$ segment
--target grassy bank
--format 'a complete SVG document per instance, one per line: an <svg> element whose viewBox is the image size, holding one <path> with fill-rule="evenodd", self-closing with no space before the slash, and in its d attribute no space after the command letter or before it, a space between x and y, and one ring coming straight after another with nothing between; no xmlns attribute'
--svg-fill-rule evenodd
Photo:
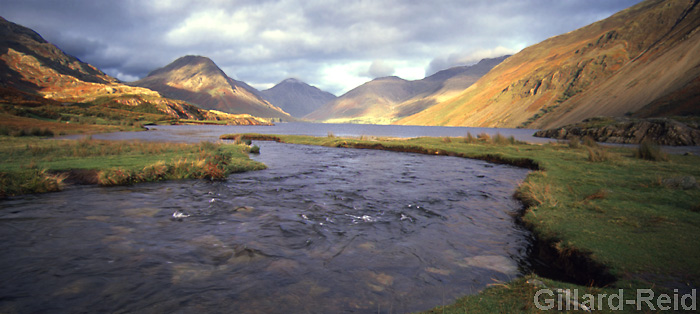
<svg viewBox="0 0 700 314"><path fill-rule="evenodd" d="M488 138L437 138L397 139L351 139L345 138L247 134L244 138L336 147L355 147L458 156L526 166L533 170L515 193L527 205L520 218L538 239L532 256L548 266L538 270L538 274L555 273L557 280L545 279L535 274L507 283L499 283L476 295L468 296L451 305L433 309L434 313L450 313L539 312L532 302L536 288L529 280L553 288L579 289L580 293L614 293L624 288L626 298L634 298L637 289L652 289L657 293L685 292L700 285L700 190L694 182L700 177L700 157L672 155L656 161L639 158L643 155L632 149L560 144L530 145ZM625 306L622 310L633 311L636 306ZM604 301L605 312L610 310Z"/></svg>
<svg viewBox="0 0 700 314"><path fill-rule="evenodd" d="M4 160L0 167L0 197L31 193L47 192L61 190L66 183L91 183L105 185L120 185L172 179L223 179L230 173L265 168L263 164L250 160L247 155L250 148L246 145L220 144L205 142L198 144L124 142L95 140L88 138L76 141L70 140L45 140L33 137L0 136L0 160Z"/></svg>

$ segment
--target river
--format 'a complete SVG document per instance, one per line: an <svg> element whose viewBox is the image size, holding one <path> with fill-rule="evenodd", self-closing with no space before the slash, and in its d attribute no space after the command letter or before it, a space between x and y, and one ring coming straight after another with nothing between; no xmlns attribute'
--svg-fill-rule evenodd
<svg viewBox="0 0 700 314"><path fill-rule="evenodd" d="M252 157L268 165L268 170L231 175L226 181L176 181L121 187L74 186L58 193L17 197L0 202L0 270L0 313L50 312L55 313L97 312L138 313L156 312L199 313L398 313L424 310L454 301L457 297L477 292L496 281L507 281L523 274L530 234L513 219L522 206L511 195L528 170L461 158L380 151L257 142L262 154ZM154 131L100 135L107 138L163 139L189 141L214 140L234 127L158 127ZM257 127L244 132L274 133L261 131L268 127ZM337 129L330 131L339 136L347 135ZM397 135L361 133L382 136Z"/></svg>

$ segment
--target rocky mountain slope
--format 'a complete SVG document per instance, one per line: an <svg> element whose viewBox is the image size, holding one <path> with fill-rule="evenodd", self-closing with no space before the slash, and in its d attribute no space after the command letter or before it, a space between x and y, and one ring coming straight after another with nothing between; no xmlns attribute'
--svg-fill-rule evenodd
<svg viewBox="0 0 700 314"><path fill-rule="evenodd" d="M263 99L248 85L230 78L210 59L202 56L183 56L164 67L153 71L146 77L130 84L130 85L143 87L157 91L167 97L186 101L205 109L217 110L229 113L240 114L249 114L265 118L276 118L284 120L294 120L291 116L282 110Z"/></svg>
<svg viewBox="0 0 700 314"><path fill-rule="evenodd" d="M309 120L332 122L388 123L423 110L435 104L441 100L463 90L472 84L508 56L498 58L485 59L474 65L455 67L438 72L421 80L410 81L395 77L388 77L378 78L364 84L350 91L304 117Z"/></svg>
<svg viewBox="0 0 700 314"><path fill-rule="evenodd" d="M226 120L234 124L267 124L268 122L248 116L235 116L225 113L203 110L185 102L162 97L159 93L149 89L125 85L92 66L66 54L56 46L48 42L31 29L8 21L0 17L0 104L6 120L11 119L15 115L53 119L74 115L73 111L85 115L117 117L120 115L131 118L133 112L148 113L151 118L167 119L212 120Z"/></svg>
<svg viewBox="0 0 700 314"><path fill-rule="evenodd" d="M697 113L698 88L700 73L700 1L677 1L647 0L608 18L571 32L551 38L523 50L505 61L460 94L398 122L402 124L501 127L524 127L543 128L561 126L596 116L620 116L632 114L651 116L674 112L685 113Z"/></svg>
<svg viewBox="0 0 700 314"><path fill-rule="evenodd" d="M335 95L317 88L297 79L291 78L284 80L271 88L260 92L261 96L272 104L282 109L294 117L300 118L319 108L323 105L337 98Z"/></svg>

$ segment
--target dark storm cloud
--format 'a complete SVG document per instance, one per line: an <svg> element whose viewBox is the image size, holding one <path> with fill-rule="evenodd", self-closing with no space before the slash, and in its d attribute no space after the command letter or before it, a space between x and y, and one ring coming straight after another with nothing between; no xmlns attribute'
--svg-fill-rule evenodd
<svg viewBox="0 0 700 314"><path fill-rule="evenodd" d="M1 13L8 20L32 28L67 52L123 80L137 79L183 55L194 54L210 57L230 76L264 89L288 77L296 77L337 94L341 93L373 77L393 74L409 79L417 79L447 67L475 62L482 58L512 53L552 36L567 32L606 17L640 1L635 0L528 0L364 1L343 0L311 1L293 0L271 1L177 0L125 1L75 0L66 1L6 0L0 5Z"/></svg>

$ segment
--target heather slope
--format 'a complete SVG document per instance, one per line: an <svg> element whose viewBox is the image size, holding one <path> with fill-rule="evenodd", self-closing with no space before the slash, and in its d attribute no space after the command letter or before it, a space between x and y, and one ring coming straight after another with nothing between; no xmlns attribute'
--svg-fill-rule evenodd
<svg viewBox="0 0 700 314"><path fill-rule="evenodd" d="M198 56L184 56L161 68L153 71L146 77L130 84L136 86L145 87L159 92L165 96L193 103L201 108L215 110L237 114L247 114L267 118L277 118L285 120L293 120L286 112L264 100L248 85L230 78L209 58Z"/></svg>
<svg viewBox="0 0 700 314"><path fill-rule="evenodd" d="M551 38L523 50L497 66L480 80L457 96L398 122L403 124L506 127L554 127L598 115L618 116L635 112L666 97L692 99L692 83L700 74L700 36L697 31L700 26L700 1L670 1L648 0L600 21L574 31Z"/></svg>

